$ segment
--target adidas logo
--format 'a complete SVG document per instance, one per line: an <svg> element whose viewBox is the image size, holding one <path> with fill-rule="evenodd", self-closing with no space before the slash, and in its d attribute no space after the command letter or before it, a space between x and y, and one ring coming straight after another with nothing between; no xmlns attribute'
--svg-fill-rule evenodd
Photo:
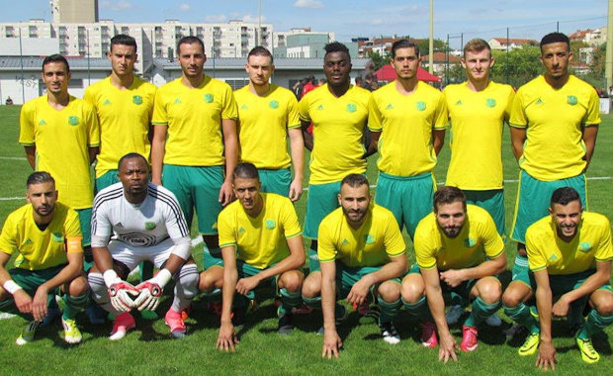
<svg viewBox="0 0 613 376"><path fill-rule="evenodd" d="M324 106L323 105L319 105L317 108L317 110L324 110Z"/></svg>
<svg viewBox="0 0 613 376"><path fill-rule="evenodd" d="M349 241L346 239L344 239L342 243L342 246L345 246L349 244Z"/></svg>
<svg viewBox="0 0 613 376"><path fill-rule="evenodd" d="M552 254L549 258L550 262L551 260L552 262L557 260L558 258L556 254Z"/></svg>
<svg viewBox="0 0 613 376"><path fill-rule="evenodd" d="M39 126L42 126L48 124L44 121L46 120L41 119L38 123Z"/></svg>
<svg viewBox="0 0 613 376"><path fill-rule="evenodd" d="M537 105L539 105L543 104L543 102L541 98L538 98L536 102Z"/></svg>
<svg viewBox="0 0 613 376"><path fill-rule="evenodd" d="M242 104L244 105L241 105L241 109L244 110L248 109L248 106L246 104Z"/></svg>
<svg viewBox="0 0 613 376"><path fill-rule="evenodd" d="M386 110L390 110L394 108L392 104L390 102L385 108Z"/></svg>
<svg viewBox="0 0 613 376"><path fill-rule="evenodd" d="M122 228L124 227L121 222L118 222L118 223L113 226L117 228Z"/></svg>
<svg viewBox="0 0 613 376"><path fill-rule="evenodd" d="M111 105L111 101L108 99L106 99L103 103L104 107L105 106Z"/></svg>
<svg viewBox="0 0 613 376"><path fill-rule="evenodd" d="M246 230L242 227L241 226L238 230L238 233L241 234L245 233Z"/></svg>
<svg viewBox="0 0 613 376"><path fill-rule="evenodd" d="M27 238L24 242L23 244L26 245L32 244L33 243L31 239L29 238Z"/></svg>
<svg viewBox="0 0 613 376"><path fill-rule="evenodd" d="M459 100L454 104L457 105L462 105L463 104L461 100Z"/></svg>
<svg viewBox="0 0 613 376"><path fill-rule="evenodd" d="M174 103L176 104L180 104L182 103L180 99L179 98L175 98Z"/></svg>

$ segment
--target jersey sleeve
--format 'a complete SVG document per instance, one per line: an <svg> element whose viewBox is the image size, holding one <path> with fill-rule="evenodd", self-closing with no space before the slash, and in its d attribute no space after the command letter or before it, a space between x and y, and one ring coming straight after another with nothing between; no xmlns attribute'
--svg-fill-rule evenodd
<svg viewBox="0 0 613 376"><path fill-rule="evenodd" d="M100 129L97 114L93 106L86 101L84 104L84 112L86 123L88 126L88 147L98 147L100 144Z"/></svg>
<svg viewBox="0 0 613 376"><path fill-rule="evenodd" d="M298 102L294 95L289 92L287 96L288 98L288 103L287 128L290 129L300 128L301 124L299 114Z"/></svg>
<svg viewBox="0 0 613 376"><path fill-rule="evenodd" d="M515 96L515 92L511 86L508 87L509 92L507 96L507 101L504 113L504 120L506 123L510 123L510 118L513 107Z"/></svg>
<svg viewBox="0 0 613 376"><path fill-rule="evenodd" d="M330 262L334 262L336 257L337 252L334 243L332 231L331 227L328 223L324 218L319 227L318 234L318 248L317 252L320 263Z"/></svg>
<svg viewBox="0 0 613 376"><path fill-rule="evenodd" d="M83 253L82 242L82 236L78 214L72 209L68 209L64 225L64 231L66 242L66 249L67 253Z"/></svg>
<svg viewBox="0 0 613 376"><path fill-rule="evenodd" d="M585 116L583 120L583 125L597 125L601 123L600 112L599 108L600 104L600 100L595 90L591 90L591 93L589 97L588 103L588 107Z"/></svg>
<svg viewBox="0 0 613 376"><path fill-rule="evenodd" d="M529 268L534 272L546 269L548 265L546 255L543 254L542 245L539 240L538 236L535 232L532 226L527 229L526 235L526 248L528 259Z"/></svg>
<svg viewBox="0 0 613 376"><path fill-rule="evenodd" d="M112 225L108 217L106 205L99 199L101 195L97 195L94 200L92 212L91 233L91 247L105 247L108 245L112 231Z"/></svg>
<svg viewBox="0 0 613 376"><path fill-rule="evenodd" d="M238 118L238 109L234 95L229 85L225 84L224 97L224 107L221 115L222 119L226 119L237 120Z"/></svg>
<svg viewBox="0 0 613 376"><path fill-rule="evenodd" d="M235 226L232 220L234 216L233 213L233 207L229 206L220 212L218 219L218 226L219 246L220 248L232 246L237 246L237 241L235 229Z"/></svg>
<svg viewBox="0 0 613 376"><path fill-rule="evenodd" d="M431 234L428 224L425 222L421 222L416 229L415 234L414 246L417 265L423 269L432 269L437 266L436 253L436 247L433 246L433 239L431 239Z"/></svg>
<svg viewBox="0 0 613 376"><path fill-rule="evenodd" d="M600 242L596 251L595 256L596 261L601 262L609 261L613 260L613 250L611 238L611 227L609 221L605 218L606 225L603 228L603 232L600 238Z"/></svg>
<svg viewBox="0 0 613 376"><path fill-rule="evenodd" d="M397 257L405 254L406 246L399 228L398 224L391 214L387 223L385 237L384 241L386 252L390 258Z"/></svg>
<svg viewBox="0 0 613 376"><path fill-rule="evenodd" d="M168 197L165 201L166 205L165 215L166 227L168 233L174 244L180 244L191 241L190 236L190 232L186 220L178 202L175 197L169 190L159 195L168 195Z"/></svg>
<svg viewBox="0 0 613 376"><path fill-rule="evenodd" d="M16 224L10 215L5 222L2 231L0 235L0 251L7 254L12 255L18 250L17 243L17 228Z"/></svg>
<svg viewBox="0 0 613 376"><path fill-rule="evenodd" d="M483 239L484 248L486 256L490 259L494 259L501 255L504 251L504 243L500 235L498 234L495 223L491 216L484 212L486 218L483 224L482 223L483 229L481 235Z"/></svg>
<svg viewBox="0 0 613 376"><path fill-rule="evenodd" d="M310 103L309 102L309 97L304 96L300 101L298 104L299 112L299 117L300 121L309 122L311 122L311 120L309 112Z"/></svg>
<svg viewBox="0 0 613 376"><path fill-rule="evenodd" d="M439 97L438 102L436 108L436 113L434 121L434 130L443 130L447 128L448 120L448 109L446 100L444 95L442 93Z"/></svg>
<svg viewBox="0 0 613 376"><path fill-rule="evenodd" d="M283 202L282 222L284 231L285 238L288 239L295 237L301 234L302 232L295 209L293 205L289 199L284 199Z"/></svg>
<svg viewBox="0 0 613 376"><path fill-rule="evenodd" d="M509 125L516 128L527 128L528 122L525 112L522 93L523 93L522 88L520 88L514 97L510 115Z"/></svg>
<svg viewBox="0 0 613 376"><path fill-rule="evenodd" d="M90 85L85 91L84 95L83 96L83 100L88 103L93 107L95 108L96 107L96 103L94 91Z"/></svg>
<svg viewBox="0 0 613 376"><path fill-rule="evenodd" d="M21 108L19 123L20 121L20 128L19 143L25 146L33 146L35 143L35 130L34 123L32 119L33 115L33 107L31 103L27 103Z"/></svg>
<svg viewBox="0 0 613 376"><path fill-rule="evenodd" d="M377 95L373 94L369 97L368 110L368 127L370 131L377 132L381 132L382 128L382 116L377 103Z"/></svg>
<svg viewBox="0 0 613 376"><path fill-rule="evenodd" d="M163 90L157 90L155 93L152 120L152 125L168 125L168 117L165 99L163 94Z"/></svg>

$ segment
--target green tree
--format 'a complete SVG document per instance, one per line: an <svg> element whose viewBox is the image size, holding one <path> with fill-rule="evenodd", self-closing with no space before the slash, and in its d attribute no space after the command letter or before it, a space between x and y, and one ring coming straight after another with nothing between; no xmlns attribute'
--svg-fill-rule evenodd
<svg viewBox="0 0 613 376"><path fill-rule="evenodd" d="M422 56L429 54L429 39L413 39L413 42L417 44L419 49L421 57ZM438 39L434 39L433 44L434 52L444 52L448 50L448 47L445 41Z"/></svg>
<svg viewBox="0 0 613 376"><path fill-rule="evenodd" d="M495 81L509 84L516 88L526 83L540 74L541 74L543 69L540 60L540 50L538 46L524 46L524 47L511 50L508 54L504 51L493 51L493 55L496 61L494 66L491 71L490 77Z"/></svg>
<svg viewBox="0 0 613 376"><path fill-rule="evenodd" d="M387 53L383 56L377 51L373 52L373 51L368 52L368 56L372 61L374 65L373 71L377 71L378 70L383 66L390 63L389 62L391 57L391 54Z"/></svg>

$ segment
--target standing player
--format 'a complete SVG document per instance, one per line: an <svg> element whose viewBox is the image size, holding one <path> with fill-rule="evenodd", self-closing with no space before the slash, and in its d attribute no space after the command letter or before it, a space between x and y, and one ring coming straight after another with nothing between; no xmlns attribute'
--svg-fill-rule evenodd
<svg viewBox="0 0 613 376"><path fill-rule="evenodd" d="M233 93L237 103L239 118L239 137L241 153L240 161L252 163L258 168L258 172L262 186L262 192L271 192L290 197L292 201L298 200L302 192L302 183L304 164L303 140L300 121L298 117L298 104L292 92L269 82L270 78L274 71L273 57L266 48L259 46L252 49L249 53L245 68L249 77L249 84ZM287 151L287 140L288 135L290 140L291 158ZM295 177L291 180L290 164L293 163Z"/></svg>
<svg viewBox="0 0 613 376"><path fill-rule="evenodd" d="M171 307L165 315L165 321L175 338L185 337L186 329L181 312L188 307L198 290L198 270L191 256L191 243L189 229L179 205L172 193L163 187L149 183L149 168L146 158L137 153L129 153L121 158L118 165L118 175L120 182L105 188L96 195L92 223L92 245L95 264L90 271L88 278L94 300L104 309L115 314L115 320L110 340L120 340L136 324L129 312L134 308L154 311L158 304L165 286L172 278L175 282L175 296ZM128 272L141 262L146 260L151 262L161 270L152 278L135 287L125 281Z"/></svg>
<svg viewBox="0 0 613 376"><path fill-rule="evenodd" d="M83 255L82 240L78 216L74 210L57 201L58 197L54 179L46 172L35 172L28 177L26 198L28 203L8 216L0 236L0 311L5 311L15 305L21 315L34 318L15 342L19 345L24 345L32 340L39 325L49 312L48 305L55 297L56 293L62 293L65 306L62 318L66 342L72 344L81 342L82 336L75 322L76 314L84 309L87 299L87 283L81 272L83 267ZM18 254L14 263L15 267L7 272L5 268L14 253Z"/></svg>
<svg viewBox="0 0 613 376"><path fill-rule="evenodd" d="M300 305L300 295L303 278L302 268L305 256L301 230L295 210L289 198L270 193L260 193L261 185L256 167L250 163L239 163L235 169L233 187L237 200L221 212L218 219L220 239L224 264L223 297L223 305L217 346L220 350L233 351L237 341L232 322L232 305L237 304L234 320L238 323L242 321L249 299L255 299L254 290L259 286L268 285L278 290L282 303L278 310L278 333L289 334L293 329L293 321L292 308Z"/></svg>
<svg viewBox="0 0 613 376"><path fill-rule="evenodd" d="M189 36L181 39L177 45L178 59L182 69L182 77L163 86L156 93L153 118L154 132L151 155L152 167L152 181L157 184L163 182L165 187L174 193L186 217L188 226L191 227L195 207L198 218L198 230L202 234L205 244L204 263L207 273L212 273L210 280L221 280L223 272L221 268L208 269L213 265L221 263L221 255L218 243L217 228L217 217L223 206L227 205L233 199L232 182L232 173L238 159L238 145L236 127L237 109L230 85L205 75L203 68L206 61L203 42L197 37ZM209 291L214 291L215 286L204 286Z"/></svg>
<svg viewBox="0 0 613 376"><path fill-rule="evenodd" d="M466 197L467 203L479 206L487 210L494 220L499 235L505 234L505 214L503 184L502 145L502 128L504 122L508 122L514 95L513 88L509 85L497 83L489 80L489 73L494 61L489 44L481 39L474 39L465 44L462 62L468 79L465 83L449 85L443 90L447 104L452 135L451 148L451 159L447 175L446 185L461 188ZM449 325L457 322L463 312L460 304L451 306L447 316ZM492 316L488 323L500 325L499 316ZM465 166L472 166L468 170Z"/></svg>
<svg viewBox="0 0 613 376"><path fill-rule="evenodd" d="M375 202L392 211L401 229L406 226L408 234L413 238L416 227L420 220L430 212L432 207L432 198L436 185L433 173L437 156L443 146L447 121L447 109L445 100L441 92L429 85L418 80L417 75L420 59L418 46L406 39L401 39L392 44L392 56L390 62L396 71L398 78L372 94L369 105L370 116L369 127L373 141L379 148L380 158L377 163L380 171Z"/></svg>
<svg viewBox="0 0 613 376"><path fill-rule="evenodd" d="M46 87L47 94L27 102L22 108L20 116L20 131L19 142L24 145L27 159L34 170L43 170L48 172L54 177L61 202L77 211L83 238L83 246L88 250L90 243L90 228L93 193L90 177L90 165L98 152L99 141L99 127L95 111L89 103L68 94L68 85L71 75L67 60L62 56L57 54L46 57L43 61L42 80Z"/></svg>
<svg viewBox="0 0 613 376"><path fill-rule="evenodd" d="M536 365L546 370L550 367L555 370L556 352L552 342L551 322L553 317L561 317L580 314L588 301L592 309L585 324L580 316L577 325L576 342L580 350L583 361L589 363L597 363L600 357L592 345L590 337L613 323L613 290L610 284L613 249L611 242L611 230L609 220L604 216L596 213L584 212L579 195L575 189L568 187L556 189L551 198L549 211L550 215L541 219L529 227L526 233L526 242L530 272L528 280L522 280L521 289L519 283L511 284L505 292L504 299L505 313L516 322L529 328L530 332L525 344L519 350L520 355L530 355L539 350ZM539 319L534 318L525 302L535 295Z"/></svg>
<svg viewBox="0 0 613 376"><path fill-rule="evenodd" d="M366 157L374 152L374 150L364 150L362 141L368 116L368 103L370 92L350 84L351 60L347 47L340 43L334 42L325 46L324 67L327 83L313 90L299 102L300 119L302 123L305 145L311 152L309 167L310 173L304 230L305 237L312 240L309 255L310 278L305 283L317 282L320 276L317 255L318 228L322 219L339 206L338 196L342 179L350 173L364 174L366 170ZM305 130L313 123L313 134L309 133Z"/></svg>
<svg viewBox="0 0 613 376"><path fill-rule="evenodd" d="M517 291L521 297L529 294L529 287L523 281L528 281L528 263L525 242L525 231L530 225L548 214L548 205L553 191L560 187L569 186L575 189L580 195L583 207L587 207L586 182L585 174L594 151L600 118L599 113L599 99L592 86L569 74L568 66L572 56L568 37L560 33L552 33L543 37L540 44L541 52L541 61L545 68L545 74L534 79L519 89L515 97L510 120L511 140L514 154L519 164L520 172L517 198L511 237L518 242L516 258L513 273L512 289L506 291ZM516 300L517 296L507 296L511 300Z"/></svg>
<svg viewBox="0 0 613 376"><path fill-rule="evenodd" d="M378 322L384 341L391 344L397 344L400 340L392 321L400 308L400 278L407 270L407 259L405 253L405 244L397 224L393 219L393 214L388 210L378 205L371 205L371 198L368 181L362 174L350 174L342 180L340 193L337 198L341 207L333 211L321 222L318 255L321 266L321 277L314 279L311 274L306 278L312 281L303 288L303 301L313 308L322 307L324 336L322 357L338 357L338 351L342 346L342 342L336 331L335 312L335 304L338 298L345 299L356 307L362 305L372 293L377 295L377 302L381 308L381 314Z"/></svg>
<svg viewBox="0 0 613 376"><path fill-rule="evenodd" d="M111 38L111 48L108 56L112 69L110 76L101 81L90 86L85 91L84 100L88 102L95 108L100 126L100 134L101 140L100 153L97 157L96 170L95 193L119 181L116 168L119 160L127 151L136 152L149 159L150 149L150 132L153 104L156 88L153 84L146 82L134 75L134 65L138 57L136 40L128 35L119 34ZM145 268L141 267L141 282L153 275L152 265L148 262Z"/></svg>
<svg viewBox="0 0 613 376"><path fill-rule="evenodd" d="M464 323L462 330L463 334L460 349L466 352L474 351L478 347L477 334L477 325L499 310L502 291L501 284L496 275L503 272L506 268L507 262L502 239L497 232L493 218L483 209L473 205L467 205L465 197L461 190L455 187L446 186L439 189L434 196L433 212L419 222L415 235L416 266L403 281L402 296L405 307L409 313L426 320L422 337L424 347L434 348L437 344L436 332L425 309L426 299L440 337L439 359L447 362L450 358L457 360L455 352L456 343L449 330L445 317L445 304L442 294L452 292L472 301L472 311Z"/></svg>

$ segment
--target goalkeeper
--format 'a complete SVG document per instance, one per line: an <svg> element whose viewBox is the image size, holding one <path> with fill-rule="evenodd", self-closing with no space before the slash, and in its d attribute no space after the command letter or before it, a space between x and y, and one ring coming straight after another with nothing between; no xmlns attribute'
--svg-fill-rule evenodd
<svg viewBox="0 0 613 376"><path fill-rule="evenodd" d="M191 241L186 220L174 195L163 187L149 183L149 168L147 162L140 154L131 153L122 157L118 164L118 177L120 182L105 188L96 195L92 216L92 248L95 265L90 272L88 278L94 300L106 310L116 315L110 340L119 340L136 325L130 311L135 308L139 310L156 310L165 285L173 278L175 282L175 294L173 302L164 319L174 338L185 337L186 329L181 312L189 306L198 289L199 273L191 255ZM160 271L152 278L136 286L126 282L127 274L142 261L151 261Z"/></svg>

